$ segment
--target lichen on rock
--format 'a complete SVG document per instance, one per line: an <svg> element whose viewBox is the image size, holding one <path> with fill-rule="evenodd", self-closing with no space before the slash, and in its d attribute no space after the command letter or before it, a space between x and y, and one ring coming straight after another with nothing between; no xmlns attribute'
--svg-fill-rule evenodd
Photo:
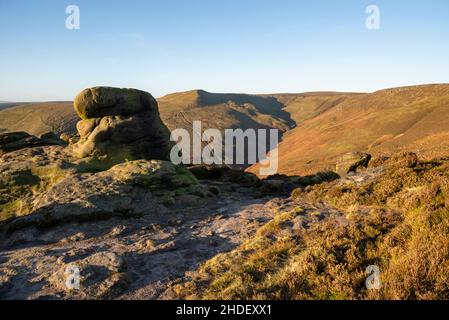
<svg viewBox="0 0 449 320"><path fill-rule="evenodd" d="M213 194L199 184L195 176L182 166L177 166L168 161L170 150L169 132L160 118L156 100L148 93L133 89L123 89L104 87L99 87L84 90L76 97L74 107L82 119L76 124L80 138L78 142L67 146L35 147L43 143L60 142L55 135L47 134L39 138L23 133L5 134L0 136L2 145L8 147L12 143L18 145L0 157L0 221L2 225L8 224L8 229L15 229L30 225L48 226L55 223L96 219L114 216L126 216L143 215L161 212L160 208L166 206L185 206L187 197L189 204L196 205Z"/></svg>
<svg viewBox="0 0 449 320"><path fill-rule="evenodd" d="M114 165L126 161L142 159L151 159L168 160L170 151L169 131L162 121L160 117L156 100L148 93L139 90L104 87L88 88L82 92L75 98L74 107L81 119L76 126L81 139L72 148L74 155L95 166L98 159L104 164Z"/></svg>

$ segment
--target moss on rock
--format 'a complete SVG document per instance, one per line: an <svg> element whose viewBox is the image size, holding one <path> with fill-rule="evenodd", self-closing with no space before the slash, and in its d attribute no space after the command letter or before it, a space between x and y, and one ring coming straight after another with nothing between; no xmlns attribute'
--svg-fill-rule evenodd
<svg viewBox="0 0 449 320"><path fill-rule="evenodd" d="M75 99L74 103L74 107L81 119L85 119L100 118L106 116L113 116L118 115L127 116L147 111L157 112L157 102L149 93L135 89L126 89L107 87L96 87L83 90Z"/></svg>

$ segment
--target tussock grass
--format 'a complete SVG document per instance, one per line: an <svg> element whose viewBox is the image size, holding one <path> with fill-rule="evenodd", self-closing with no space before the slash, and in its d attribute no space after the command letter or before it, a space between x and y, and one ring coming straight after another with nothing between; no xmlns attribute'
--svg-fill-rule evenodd
<svg viewBox="0 0 449 320"><path fill-rule="evenodd" d="M221 299L449 299L449 161L443 160L430 163L420 162L397 166L398 161L402 161L409 155L403 154L384 163L386 170L385 174L364 185L342 185L337 181L315 186L307 191L296 190L293 197L306 197L312 202L326 200L341 209L341 215L330 215L323 220L314 223L308 228L294 229L295 221L304 213L300 210L296 212L280 212L274 219L258 230L257 234L233 251L218 255L201 266L197 279L175 287L175 291L181 298ZM366 269L370 264L379 266L381 273L381 290L366 290Z"/></svg>

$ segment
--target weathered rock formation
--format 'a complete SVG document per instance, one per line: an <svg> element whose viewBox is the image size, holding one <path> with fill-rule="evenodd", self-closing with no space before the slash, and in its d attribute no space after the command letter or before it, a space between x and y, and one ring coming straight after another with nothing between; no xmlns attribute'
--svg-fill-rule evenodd
<svg viewBox="0 0 449 320"><path fill-rule="evenodd" d="M107 87L97 87L83 90L75 99L74 108L82 120L77 123L77 130L80 136L80 141L73 146L73 154L80 158L98 159L106 163L116 164L127 160L148 159L168 160L170 151L169 132L167 128L160 119L157 102L149 93L134 89L123 89Z"/></svg>
<svg viewBox="0 0 449 320"><path fill-rule="evenodd" d="M26 148L39 147L37 146L60 145L65 143L56 137L53 133L50 132L42 135L40 138L29 134L25 132L12 132L8 133L4 133L0 134L0 156L6 153Z"/></svg>
<svg viewBox="0 0 449 320"><path fill-rule="evenodd" d="M4 150L0 156L0 225L7 224L7 229L15 229L30 225L46 225L55 223L94 219L113 216L154 214L161 211L163 207L178 206L195 206L203 200L215 195L200 185L194 175L182 166L176 166L168 161L170 150L169 132L160 119L156 101L149 93L133 89L121 89L100 87L85 90L75 98L75 109L82 119L77 126L80 137L79 141L67 147L61 145L49 146L44 145L64 143L56 135L49 133L38 138L21 132L0 135L0 150Z"/></svg>
<svg viewBox="0 0 449 320"><path fill-rule="evenodd" d="M339 175L343 177L347 175L347 174L351 172L356 172L360 168L367 168L372 156L369 154L358 152L351 152L344 155L338 159L336 166L336 171Z"/></svg>

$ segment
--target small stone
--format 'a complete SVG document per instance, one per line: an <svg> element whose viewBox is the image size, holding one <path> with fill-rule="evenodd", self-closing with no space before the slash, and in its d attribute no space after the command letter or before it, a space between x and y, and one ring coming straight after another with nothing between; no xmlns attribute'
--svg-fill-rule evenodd
<svg viewBox="0 0 449 320"><path fill-rule="evenodd" d="M178 249L176 241L172 241L165 243L156 247L152 252L156 254L156 253L160 253L173 251Z"/></svg>
<svg viewBox="0 0 449 320"><path fill-rule="evenodd" d="M64 243L78 242L84 240L86 237L84 233L80 232L76 234L66 238L62 239L61 242Z"/></svg>
<svg viewBox="0 0 449 320"><path fill-rule="evenodd" d="M136 245L139 250L153 250L155 248L155 244L154 243L151 239L146 239L148 240L143 240L139 241Z"/></svg>
<svg viewBox="0 0 449 320"><path fill-rule="evenodd" d="M152 249L156 246L155 245L153 241L149 239L150 240L146 240L145 245L146 248L148 249Z"/></svg>
<svg viewBox="0 0 449 320"><path fill-rule="evenodd" d="M126 226L121 225L121 226L114 227L109 234L110 237L116 237L124 233L126 230L127 229Z"/></svg>
<svg viewBox="0 0 449 320"><path fill-rule="evenodd" d="M358 152L351 152L344 155L338 159L336 166L336 171L339 175L343 177L352 172L356 172L360 168L367 168L370 161L372 157L370 154Z"/></svg>

